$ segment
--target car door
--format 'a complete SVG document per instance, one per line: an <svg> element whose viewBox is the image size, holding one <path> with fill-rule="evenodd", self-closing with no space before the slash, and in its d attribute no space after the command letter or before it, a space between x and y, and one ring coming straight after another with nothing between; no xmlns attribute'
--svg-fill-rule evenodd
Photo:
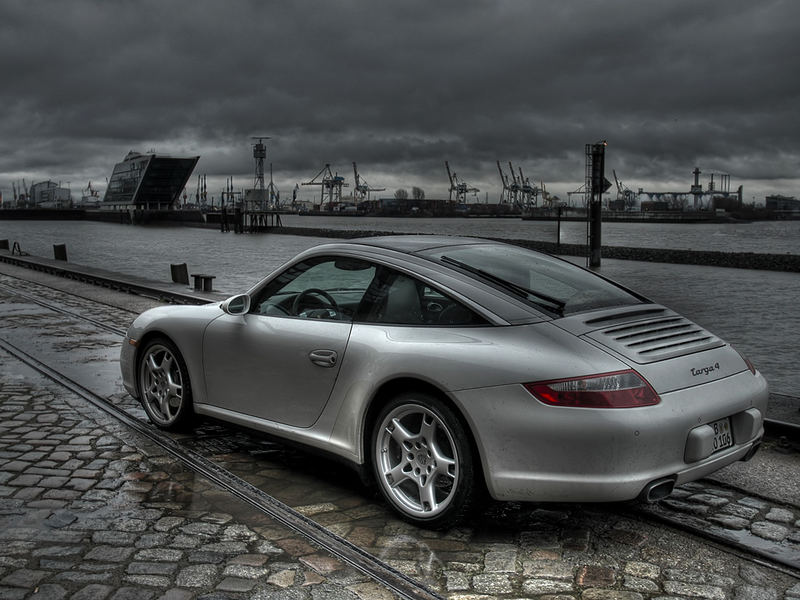
<svg viewBox="0 0 800 600"><path fill-rule="evenodd" d="M374 267L365 262L339 257L323 257L299 263L286 270L253 296L250 311L244 315L225 315L212 322L206 329L203 344L203 357L208 402L218 407L259 418L297 427L310 427L320 415L330 395L346 351L354 314L374 273Z"/></svg>

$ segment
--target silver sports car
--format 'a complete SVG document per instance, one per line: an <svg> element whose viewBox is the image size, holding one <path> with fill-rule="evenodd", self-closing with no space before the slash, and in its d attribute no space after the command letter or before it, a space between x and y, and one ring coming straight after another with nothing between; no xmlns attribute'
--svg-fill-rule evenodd
<svg viewBox="0 0 800 600"><path fill-rule="evenodd" d="M761 439L768 395L767 382L753 366L727 343L684 317L610 281L561 259L515 246L480 239L430 236L392 236L326 244L304 252L246 292L222 302L200 306L165 306L142 313L130 327L120 355L124 386L141 401L152 423L166 429L185 427L196 413L232 422L337 455L372 477L390 505L406 519L431 527L448 527L464 518L485 490L495 499L522 501L616 501L663 498L677 486L754 455Z"/></svg>

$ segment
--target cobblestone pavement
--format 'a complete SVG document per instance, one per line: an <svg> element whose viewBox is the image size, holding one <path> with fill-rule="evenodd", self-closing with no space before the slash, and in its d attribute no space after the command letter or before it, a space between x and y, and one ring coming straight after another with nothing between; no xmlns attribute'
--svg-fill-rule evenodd
<svg viewBox="0 0 800 600"><path fill-rule="evenodd" d="M222 493L163 453L160 449L81 400L47 382L5 353L0 354L0 598L115 600L180 600L192 598L327 599L390 598L390 594L367 578L227 494Z"/></svg>
<svg viewBox="0 0 800 600"><path fill-rule="evenodd" d="M360 487L356 478L346 468L240 433L222 436L215 425L201 427L195 437L186 437L182 442L207 455L231 471L372 553L401 571L454 598L510 597L639 599L648 598L792 598L800 595L799 579L788 577L782 584L770 583L781 576L729 555L708 544L642 518L625 506L553 505L491 503L483 515L465 527L442 533L422 530L399 521ZM739 527L738 533L756 536L765 545L800 548L795 540L800 512L796 506L781 504L742 494L707 481L683 486L663 509L670 514L687 513L708 519L694 526ZM768 540L769 523L786 529L781 540ZM726 514L747 514L747 524L725 522Z"/></svg>
<svg viewBox="0 0 800 600"><path fill-rule="evenodd" d="M20 366L0 355L0 393L0 541L0 597L69 597L94 584L82 597L145 598L202 596L217 597L379 598L387 592L340 565L331 571L320 566L336 561L246 508L233 509L231 500L105 418L35 377L20 375ZM396 520L346 468L247 433L214 424L203 424L193 433L176 439L406 573L454 600L541 598L549 600L628 600L694 598L800 600L800 581L796 576L725 552L717 546L659 524L619 506L494 504L468 526L442 533L422 530ZM800 511L796 505L771 501L708 482L681 487L663 509L701 519L707 525L741 533L789 549L797 548ZM128 394L116 393L109 399L141 417L143 412ZM32 311L30 322L21 317L10 326L26 329L47 321L41 311ZM250 590L236 591L221 587L227 578L243 580ZM74 548L62 556L42 554L42 548ZM30 572L43 572L42 578L19 585ZM90 304L82 307L96 319L103 310ZM202 587L187 585L193 576L208 582ZM62 409L76 415L61 419ZM37 595L24 585L40 587ZM148 562L156 567L130 566ZM64 326L64 316L54 317Z"/></svg>
<svg viewBox="0 0 800 600"><path fill-rule="evenodd" d="M782 504L738 490L725 488L707 481L686 484L673 492L670 497L652 505L643 507L644 511L653 514L663 515L704 530L726 540L737 542L760 549L775 557L780 556L800 569L800 507L796 504Z"/></svg>

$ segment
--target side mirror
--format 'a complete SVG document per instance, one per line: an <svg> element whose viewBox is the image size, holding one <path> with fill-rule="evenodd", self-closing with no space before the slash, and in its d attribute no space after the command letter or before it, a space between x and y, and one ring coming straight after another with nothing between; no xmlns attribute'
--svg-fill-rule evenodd
<svg viewBox="0 0 800 600"><path fill-rule="evenodd" d="M240 294L227 299L221 305L222 310L226 313L232 315L239 315L247 313L250 307L250 297L246 294Z"/></svg>

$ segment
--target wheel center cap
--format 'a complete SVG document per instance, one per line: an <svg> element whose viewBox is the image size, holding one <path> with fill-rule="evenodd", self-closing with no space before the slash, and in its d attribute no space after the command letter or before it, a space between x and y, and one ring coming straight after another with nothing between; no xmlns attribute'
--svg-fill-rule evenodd
<svg viewBox="0 0 800 600"><path fill-rule="evenodd" d="M419 453L417 456L417 463L421 466L427 466L429 460L428 456L424 453Z"/></svg>

